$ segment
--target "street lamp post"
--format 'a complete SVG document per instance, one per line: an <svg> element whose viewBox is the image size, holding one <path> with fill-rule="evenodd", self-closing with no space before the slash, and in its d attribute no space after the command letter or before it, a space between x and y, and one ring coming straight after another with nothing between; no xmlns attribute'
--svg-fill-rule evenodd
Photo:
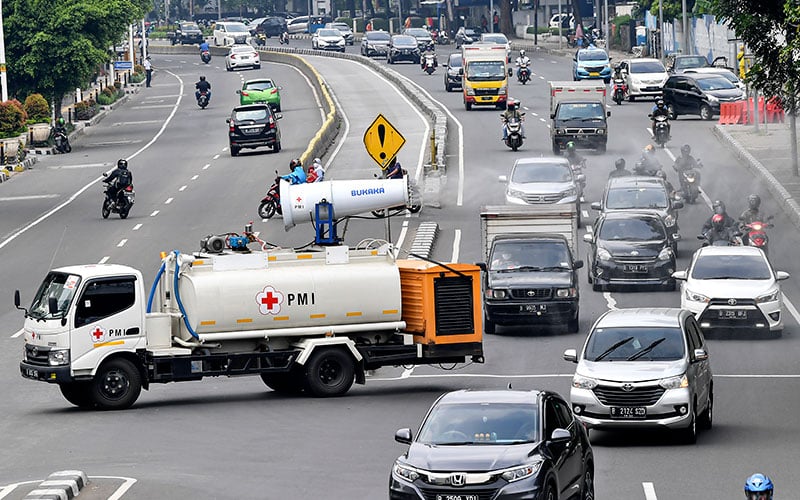
<svg viewBox="0 0 800 500"><path fill-rule="evenodd" d="M682 14L683 42L683 54L691 54L694 52L690 47L690 39L688 30L687 9L686 0L682 0Z"/></svg>
<svg viewBox="0 0 800 500"><path fill-rule="evenodd" d="M0 0L0 82L2 97L2 101L4 102L8 100L7 79L4 38L2 8L2 0Z"/></svg>
<svg viewBox="0 0 800 500"><path fill-rule="evenodd" d="M659 0L659 42L660 48L659 46L660 56L659 58L663 64L664 59L664 36L663 13L663 0Z"/></svg>

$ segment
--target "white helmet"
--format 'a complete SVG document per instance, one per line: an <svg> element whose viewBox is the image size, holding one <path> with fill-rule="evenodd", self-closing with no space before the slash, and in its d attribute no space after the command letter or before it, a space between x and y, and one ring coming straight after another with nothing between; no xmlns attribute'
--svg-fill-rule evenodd
<svg viewBox="0 0 800 500"><path fill-rule="evenodd" d="M524 49L520 49L520 52L519 50L520 57L524 57L525 55L525 51Z"/></svg>

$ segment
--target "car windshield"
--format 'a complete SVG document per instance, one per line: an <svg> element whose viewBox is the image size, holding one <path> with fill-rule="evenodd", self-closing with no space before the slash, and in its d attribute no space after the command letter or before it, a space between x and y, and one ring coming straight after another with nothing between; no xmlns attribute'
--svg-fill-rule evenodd
<svg viewBox="0 0 800 500"><path fill-rule="evenodd" d="M235 121L256 120L263 120L267 118L268 113L266 108L257 108L259 109L254 109L235 111L234 115Z"/></svg>
<svg viewBox="0 0 800 500"><path fill-rule="evenodd" d="M598 235L598 238L605 241L660 241L665 239L665 232L663 224L658 218L627 218L625 219L607 219L603 222Z"/></svg>
<svg viewBox="0 0 800 500"><path fill-rule="evenodd" d="M81 276L55 272L50 272L45 278L39 288L33 300L29 313L30 317L37 319L52 319L65 317L71 301L81 281ZM49 305L50 298L56 298L57 311L51 315Z"/></svg>
<svg viewBox="0 0 800 500"><path fill-rule="evenodd" d="M631 62L629 65L629 69L630 73L634 74L653 73L663 73L666 71L664 67L660 62L656 61L648 62Z"/></svg>
<svg viewBox="0 0 800 500"><path fill-rule="evenodd" d="M583 357L589 361L605 361L609 362L620 361L675 361L683 358L685 350L683 335L680 327L651 327L613 327L607 328L599 327L590 333Z"/></svg>
<svg viewBox="0 0 800 500"><path fill-rule="evenodd" d="M416 39L410 36L395 36L392 43L396 46L411 46L416 47Z"/></svg>
<svg viewBox="0 0 800 500"><path fill-rule="evenodd" d="M707 91L721 90L725 90L734 89L735 87L732 82L725 78L721 76L713 76L715 77L697 79L696 83L700 89Z"/></svg>
<svg viewBox="0 0 800 500"><path fill-rule="evenodd" d="M552 164L544 163L519 163L514 167L510 181L517 184L534 183L560 183L573 181L572 172L569 165L561 163Z"/></svg>
<svg viewBox="0 0 800 500"><path fill-rule="evenodd" d="M451 54L448 64L451 67L459 68L463 66L463 60L461 55L459 54Z"/></svg>
<svg viewBox="0 0 800 500"><path fill-rule="evenodd" d="M525 268L534 271L567 271L571 269L569 253L565 242L561 241L498 241L493 247L490 270L497 271Z"/></svg>
<svg viewBox="0 0 800 500"><path fill-rule="evenodd" d="M430 35L428 31L422 28L409 28L404 31L404 34L416 37L427 38L425 37L430 38Z"/></svg>
<svg viewBox="0 0 800 500"><path fill-rule="evenodd" d="M194 30L199 31L199 27L194 23L182 23L180 26L181 30L184 31Z"/></svg>
<svg viewBox="0 0 800 500"><path fill-rule="evenodd" d="M504 45L508 43L508 39L504 35L500 34L482 34L482 40L486 42L490 42Z"/></svg>
<svg viewBox="0 0 800 500"><path fill-rule="evenodd" d="M630 188L624 188L610 189L607 196L605 208L610 209L666 209L668 206L667 194L665 189L652 187L632 187Z"/></svg>
<svg viewBox="0 0 800 500"><path fill-rule="evenodd" d="M384 32L382 33L372 32L374 33L367 33L366 38L370 41L388 41L390 40L390 36L389 34Z"/></svg>
<svg viewBox="0 0 800 500"><path fill-rule="evenodd" d="M227 31L230 32L248 32L247 27L243 24L230 24L232 25L227 25Z"/></svg>
<svg viewBox="0 0 800 500"><path fill-rule="evenodd" d="M336 29L318 29L316 33L321 37L339 37L341 36L341 32L340 32Z"/></svg>
<svg viewBox="0 0 800 500"><path fill-rule="evenodd" d="M695 261L691 273L691 278L700 280L705 279L735 279L758 280L768 280L772 278L772 272L765 258L759 255L715 255L702 255Z"/></svg>
<svg viewBox="0 0 800 500"><path fill-rule="evenodd" d="M244 89L247 90L253 90L262 91L270 89L274 87L273 83L269 81L260 81L256 82L246 82Z"/></svg>
<svg viewBox="0 0 800 500"><path fill-rule="evenodd" d="M459 404L440 404L433 408L420 429L417 443L429 445L501 445L538 442L539 438L539 427L538 408L537 404L503 403L461 403Z"/></svg>
<svg viewBox="0 0 800 500"><path fill-rule="evenodd" d="M506 79L505 65L503 60L498 61L472 61L467 64L467 79L474 81L501 81Z"/></svg>
<svg viewBox="0 0 800 500"><path fill-rule="evenodd" d="M558 106L558 110L556 116L556 120L563 120L567 121L576 120L590 121L595 120L602 120L605 116L605 112L602 105L598 103L585 102L587 103L562 103Z"/></svg>
<svg viewBox="0 0 800 500"><path fill-rule="evenodd" d="M347 24L343 23L335 23L329 27L336 29L337 29L341 32L346 31L351 31L350 27Z"/></svg>
<svg viewBox="0 0 800 500"><path fill-rule="evenodd" d="M691 57L683 57L675 59L675 69L682 69L703 67L708 66L708 62L705 57L701 56L695 56Z"/></svg>
<svg viewBox="0 0 800 500"><path fill-rule="evenodd" d="M608 57L605 51L598 50L584 51L583 50L578 52L578 60L583 61L607 61Z"/></svg>

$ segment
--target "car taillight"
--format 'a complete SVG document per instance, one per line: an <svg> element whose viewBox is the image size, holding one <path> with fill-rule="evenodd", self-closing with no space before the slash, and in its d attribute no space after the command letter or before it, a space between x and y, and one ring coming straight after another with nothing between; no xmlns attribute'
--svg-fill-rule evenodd
<svg viewBox="0 0 800 500"><path fill-rule="evenodd" d="M133 186L131 185L129 185L124 189L129 192L132 191L133 191Z"/></svg>
<svg viewBox="0 0 800 500"><path fill-rule="evenodd" d="M272 94L276 94L277 93L277 89L272 89L270 93Z"/></svg>
<svg viewBox="0 0 800 500"><path fill-rule="evenodd" d="M234 125L230 125L229 131L230 133L234 133L235 131L235 127Z"/></svg>
<svg viewBox="0 0 800 500"><path fill-rule="evenodd" d="M245 91L242 91L241 94L243 96L249 96L249 93Z"/></svg>
<svg viewBox="0 0 800 500"><path fill-rule="evenodd" d="M236 55L235 54L231 54L230 57L231 59L235 59L236 57Z"/></svg>

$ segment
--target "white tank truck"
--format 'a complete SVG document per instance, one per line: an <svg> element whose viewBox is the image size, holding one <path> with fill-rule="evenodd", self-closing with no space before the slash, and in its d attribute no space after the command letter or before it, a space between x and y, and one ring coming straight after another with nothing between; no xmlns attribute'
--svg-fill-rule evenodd
<svg viewBox="0 0 800 500"><path fill-rule="evenodd" d="M24 311L24 357L20 364L21 376L58 385L66 400L79 407L113 410L129 408L151 384L198 380L205 377L257 375L274 391L325 397L345 395L354 382L364 384L366 371L385 366L472 362L483 362L480 271L477 266L397 259L391 245L355 247L333 244L300 250L267 247L247 226L242 235L233 233L203 238L200 251L162 253L161 265L148 292L141 271L120 264L78 265L53 269L45 276L28 309L20 308L20 291L15 291L15 305ZM339 217L409 204L407 179L372 179L281 186L284 218L285 227L313 219L318 228L320 208Z"/></svg>

